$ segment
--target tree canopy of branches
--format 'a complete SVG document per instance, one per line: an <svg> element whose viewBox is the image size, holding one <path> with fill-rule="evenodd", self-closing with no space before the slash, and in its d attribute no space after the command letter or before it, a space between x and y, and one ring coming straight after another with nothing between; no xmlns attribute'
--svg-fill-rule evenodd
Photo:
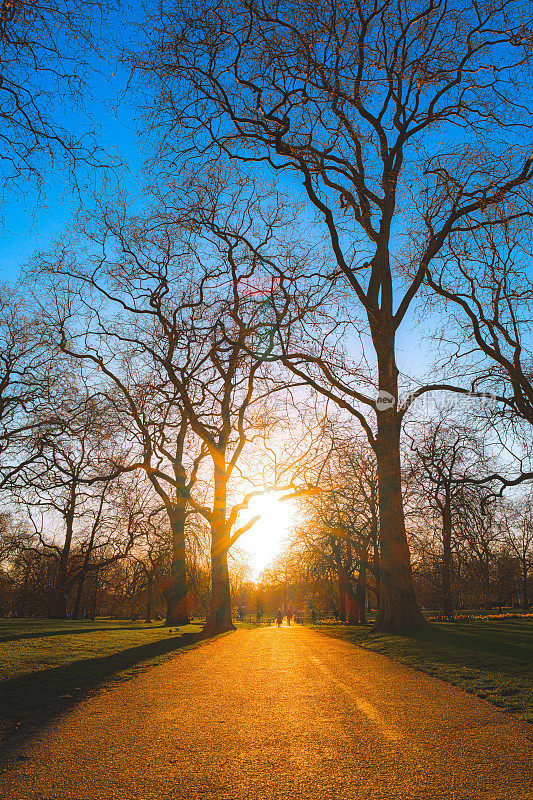
<svg viewBox="0 0 533 800"><path fill-rule="evenodd" d="M111 560L126 556L133 543L134 528L130 525L126 542L119 542L112 531L120 526L110 508L125 507L118 500L120 492L107 468L120 458L116 452L119 447L101 396L85 393L78 388L70 391L64 390L62 406L55 410L53 426L43 430L44 420L38 430L38 453L25 467L15 488L16 497L29 511L38 545L48 556L57 562L57 574L50 602L49 615L55 618L66 618L69 589L76 583L81 583L88 571L93 568L89 560L96 550L103 531L107 528L106 548L111 550L111 540L118 544ZM77 538L83 540L77 543L85 553L81 569L75 569L71 557ZM45 531L46 526L59 529L57 536ZM60 432L56 431L57 417L60 421Z"/></svg>
<svg viewBox="0 0 533 800"><path fill-rule="evenodd" d="M75 2L68 0L50 0L41 4L24 0L2 0L0 7L0 118L0 197L14 187L21 188L29 178L42 182L44 171L42 161L43 155L74 168L80 162L95 167L97 163L96 145L91 135L80 134L65 127L61 108L72 111L73 104L79 101L88 62L102 45L101 24L108 4L94 0Z"/></svg>
<svg viewBox="0 0 533 800"><path fill-rule="evenodd" d="M332 434L331 445L321 472L321 491L317 496L304 501L304 521L295 531L293 546L308 563L318 569L318 574L333 573L338 578L339 604L339 614L341 621L356 624L365 622L367 590L373 591L375 598L379 599L378 518L378 491L375 458L369 447L362 442L341 439L338 432Z"/></svg>
<svg viewBox="0 0 533 800"><path fill-rule="evenodd" d="M423 520L423 526L427 527L428 513L436 516L441 530L441 593L443 614L448 618L453 618L454 612L453 581L453 555L452 550L454 542L464 537L469 526L475 527L472 521L487 514L487 502L491 495L491 486L480 487L476 483L477 476L488 472L486 454L482 440L470 427L466 427L451 419L447 421L440 419L428 425L421 433L417 431L411 440L411 447L415 455L410 464L410 482L413 487L414 496L411 501Z"/></svg>
<svg viewBox="0 0 533 800"><path fill-rule="evenodd" d="M522 438L521 459L516 450L508 470L484 476L480 480L499 480L501 488L517 485L532 478L530 442L530 432L533 421L533 386L531 368L533 354L531 345L533 285L529 276L533 255L531 249L531 219L529 214L496 226L467 233L460 231L447 243L446 250L427 274L427 283L444 304L450 323L444 329L440 340L445 346L444 360L461 378L469 380L471 387L494 393L495 399L487 420L506 429L509 442ZM516 469L518 460L518 475L508 474Z"/></svg>
<svg viewBox="0 0 533 800"><path fill-rule="evenodd" d="M108 383L115 408L133 422L139 455L123 469L143 468L166 507L175 540L176 590L181 606L178 622L186 620L185 507L203 516L211 528L212 611L206 627L218 630L232 628L227 554L230 548L257 519L238 520L256 494L274 487L292 494L307 490L304 461L293 455L289 465L276 463L275 451L265 440L279 421L272 411L270 398L287 384L269 378L265 355L263 303L248 293L260 270L254 256L280 225L277 206L272 209L273 218L244 187L228 196L226 205L217 194L210 221L205 208L187 207L170 215L160 206L146 219L127 219L119 212L105 212L89 235L90 243L98 242L102 250L77 261L75 254L65 251L36 259L37 270L48 272L53 303L45 293L43 311L62 351ZM253 476L239 467L246 450L262 448L262 456ZM195 480L206 455L214 469L211 482ZM190 458L189 476L183 462L187 432L188 454L197 444L197 456ZM224 224L216 222L223 214Z"/></svg>
<svg viewBox="0 0 533 800"><path fill-rule="evenodd" d="M329 250L330 281L343 282L354 309L364 315L373 349L378 401L326 363L289 346L281 354L286 365L354 414L362 424L378 459L382 598L377 628L400 630L424 623L415 603L402 502L400 455L401 409L398 402L397 335L433 261L454 232L496 225L515 215L533 174L530 135L531 114L519 97L528 93L531 50L530 4L386 0L371 2L337 0L324 5L298 0L289 3L233 0L227 3L171 3L163 6L152 45L143 56L132 54L133 63L159 91L154 128L163 133L159 160L173 170L183 158L211 163L233 158L272 175L301 180L304 200L316 215ZM420 387L411 398L433 387Z"/></svg>

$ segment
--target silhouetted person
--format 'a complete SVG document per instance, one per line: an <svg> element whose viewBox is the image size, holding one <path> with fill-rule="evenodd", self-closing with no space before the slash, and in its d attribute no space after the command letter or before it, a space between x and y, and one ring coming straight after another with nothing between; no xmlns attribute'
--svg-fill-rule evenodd
<svg viewBox="0 0 533 800"><path fill-rule="evenodd" d="M283 619L283 612L279 609L276 616L277 626L280 627L282 623Z"/></svg>
<svg viewBox="0 0 533 800"><path fill-rule="evenodd" d="M293 616L293 615L291 611L287 611L287 620L289 627L291 624L291 620Z"/></svg>

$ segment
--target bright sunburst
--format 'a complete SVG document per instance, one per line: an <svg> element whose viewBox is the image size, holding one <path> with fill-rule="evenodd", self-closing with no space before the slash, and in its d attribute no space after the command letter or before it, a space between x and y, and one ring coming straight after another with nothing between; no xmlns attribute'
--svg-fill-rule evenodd
<svg viewBox="0 0 533 800"><path fill-rule="evenodd" d="M260 515L260 519L255 524L239 541L239 545L245 553L249 556L252 573L252 580L257 580L262 572L281 551L284 542L295 520L295 508L292 502L280 502L275 492L269 492L252 500L243 522L256 515Z"/></svg>

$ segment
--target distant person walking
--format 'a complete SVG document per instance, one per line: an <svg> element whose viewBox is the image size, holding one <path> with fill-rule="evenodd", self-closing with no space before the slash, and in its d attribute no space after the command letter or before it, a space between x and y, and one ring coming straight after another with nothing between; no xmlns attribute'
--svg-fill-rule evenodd
<svg viewBox="0 0 533 800"><path fill-rule="evenodd" d="M287 618L288 626L292 625L291 624L291 620L293 616L293 614L291 610L287 611Z"/></svg>
<svg viewBox="0 0 533 800"><path fill-rule="evenodd" d="M282 623L283 619L283 613L281 609L278 609L277 615L276 618L277 626L280 627Z"/></svg>

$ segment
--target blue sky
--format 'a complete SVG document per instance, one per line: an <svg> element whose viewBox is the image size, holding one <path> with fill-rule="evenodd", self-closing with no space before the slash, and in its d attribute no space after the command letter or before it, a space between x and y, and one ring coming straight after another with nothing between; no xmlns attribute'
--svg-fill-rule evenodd
<svg viewBox="0 0 533 800"><path fill-rule="evenodd" d="M94 68L87 86L84 109L58 108L58 116L65 118L65 124L79 132L94 128L104 151L124 163L124 167L117 170L121 196L127 193L130 205L142 198L142 143L137 133L138 113L133 96L120 99L127 84L128 74L117 62L120 45L131 45L138 41L143 12L138 3L131 11L129 21L117 16L108 25L108 38L115 40L115 44L107 61L94 61L90 66ZM79 202L68 181L68 176L60 171L60 166L51 166L42 160L40 164L44 179L40 195L34 185L18 186L6 197L1 209L0 280L11 282L16 280L22 268L37 250L46 250L71 225ZM426 371L429 361L426 347L421 344L419 322L415 311L402 327L397 338L401 369L412 375L419 375ZM82 200L90 208L92 193L102 190L103 173L96 170L87 183ZM287 177L283 183L298 196L301 190L301 180Z"/></svg>
<svg viewBox="0 0 533 800"><path fill-rule="evenodd" d="M99 145L111 158L124 163L125 167L117 171L123 188L134 195L137 190L142 159L136 130L135 107L131 97L118 102L126 86L128 74L119 64L118 56L120 47L134 44L137 37L137 24L141 21L143 12L139 3L134 4L127 19L117 13L108 16L104 36L107 42L106 57L90 58L87 82L84 94L83 106L78 108L58 102L54 115L55 120L77 134L83 134L93 130ZM21 268L37 249L45 249L71 223L79 202L60 161L52 165L42 157L36 162L43 179L40 193L35 184L28 182L9 187L0 203L0 281L15 282ZM90 205L91 193L101 190L103 174L100 170L88 175L79 174L80 183L84 185L83 202Z"/></svg>
<svg viewBox="0 0 533 800"><path fill-rule="evenodd" d="M68 176L61 169L61 165L54 166L44 163L44 180L40 191L33 185L28 184L17 191L12 191L1 208L2 242L0 253L0 280L15 281L21 268L36 250L44 249L66 229L72 221L79 204L78 196L69 183ZM121 168L118 172L122 186L134 196L139 184L139 174L142 164L142 157L132 118L133 109L126 103L116 112L105 107L104 101L95 101L92 105L93 116L97 123L103 148L116 159L125 162L125 168ZM95 171L91 183L87 181L81 198L90 205L92 191L98 192L102 187L103 173ZM110 92L117 87L109 85Z"/></svg>

